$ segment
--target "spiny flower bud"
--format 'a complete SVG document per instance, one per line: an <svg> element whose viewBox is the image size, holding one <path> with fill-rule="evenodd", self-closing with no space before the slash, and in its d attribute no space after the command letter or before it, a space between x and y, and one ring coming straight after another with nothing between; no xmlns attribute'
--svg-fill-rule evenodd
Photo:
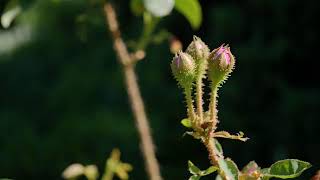
<svg viewBox="0 0 320 180"><path fill-rule="evenodd" d="M193 58L189 55L187 53L179 52L180 53L176 54L172 61L171 66L172 72L174 76L178 82L183 88L188 88L186 87L191 86L194 80L195 76L195 66Z"/></svg>
<svg viewBox="0 0 320 180"><path fill-rule="evenodd" d="M210 51L206 44L198 37L197 36L193 36L193 40L187 48L186 51L186 53L190 54L196 61L200 60L204 61L208 58L209 52Z"/></svg>
<svg viewBox="0 0 320 180"><path fill-rule="evenodd" d="M209 68L208 72L209 78L212 81L216 83L219 83L227 79L228 76L232 71L234 67L235 61L234 57L232 54L228 45L224 46L225 45L221 45L220 47L212 51L208 58Z"/></svg>

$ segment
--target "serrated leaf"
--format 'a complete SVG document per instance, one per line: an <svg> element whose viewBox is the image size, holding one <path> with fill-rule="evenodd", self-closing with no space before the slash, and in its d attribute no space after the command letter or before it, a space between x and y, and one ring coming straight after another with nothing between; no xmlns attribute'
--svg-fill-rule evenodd
<svg viewBox="0 0 320 180"><path fill-rule="evenodd" d="M268 171L268 173L263 173L264 177L274 177L283 179L299 177L302 172L311 167L311 164L307 162L295 159L285 159L287 160L282 160L272 164Z"/></svg>
<svg viewBox="0 0 320 180"><path fill-rule="evenodd" d="M202 171L189 160L188 163L188 169L191 174L195 175L199 175L201 172Z"/></svg>
<svg viewBox="0 0 320 180"><path fill-rule="evenodd" d="M197 29L200 27L202 20L202 11L201 6L198 0L175 0L175 9L179 12L188 20L191 25L191 26L193 29Z"/></svg>
<svg viewBox="0 0 320 180"><path fill-rule="evenodd" d="M130 8L133 14L137 16L139 16L143 14L144 10L143 1L141 0L131 0L130 3Z"/></svg>
<svg viewBox="0 0 320 180"><path fill-rule="evenodd" d="M237 165L230 159L222 159L222 158L218 160L219 167L223 174L224 173L229 179L227 180L238 180L239 175L239 171Z"/></svg>
<svg viewBox="0 0 320 180"><path fill-rule="evenodd" d="M192 126L191 121L189 119L185 118L186 119L181 120L181 124L186 127L189 128L193 127Z"/></svg>
<svg viewBox="0 0 320 180"><path fill-rule="evenodd" d="M219 168L215 166L210 166L208 169L201 171L201 176L205 176L210 174L218 170Z"/></svg>
<svg viewBox="0 0 320 180"><path fill-rule="evenodd" d="M144 0L144 5L147 10L153 15L157 17L162 17L167 15L171 13L171 12L174 7L174 0Z"/></svg>
<svg viewBox="0 0 320 180"><path fill-rule="evenodd" d="M193 175L187 180L199 180L201 176L197 175Z"/></svg>

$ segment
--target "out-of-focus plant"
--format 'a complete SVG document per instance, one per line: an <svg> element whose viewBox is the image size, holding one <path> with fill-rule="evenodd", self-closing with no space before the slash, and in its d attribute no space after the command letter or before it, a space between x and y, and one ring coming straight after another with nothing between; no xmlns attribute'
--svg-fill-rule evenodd
<svg viewBox="0 0 320 180"><path fill-rule="evenodd" d="M129 53L128 46L121 37L121 33L114 8L109 2L104 5L104 9L106 17L106 21L114 43L114 48L124 72L124 76L131 106L135 119L136 124L141 140L141 149L143 153L149 179L154 180L160 180L162 179L158 162L155 155L153 139L152 138L146 113L144 109L144 105L139 88L135 72L135 67L136 63L145 57L145 50L150 43L158 43L170 37L166 31L162 31L156 32L156 27L161 18L169 14L175 8L187 18L193 28L199 28L202 20L202 14L200 5L198 0L166 0L162 1L156 0L131 0L130 5L133 13L138 16L142 16L144 24L142 32L138 40L132 41L129 44L133 51ZM175 41L175 44L171 46L171 51L176 51L181 48L180 44Z"/></svg>
<svg viewBox="0 0 320 180"><path fill-rule="evenodd" d="M241 131L237 134L233 135L226 131L217 131L219 121L217 116L218 111L217 106L218 90L230 75L235 66L235 58L231 52L229 45L222 45L211 52L206 44L199 38L195 36L193 40L188 47L185 52L181 51L174 56L171 65L172 72L179 85L183 90L187 106L187 115L189 116L181 121L182 125L188 128L187 134L202 142L208 151L210 162L212 166L205 170L201 170L190 161L188 163L189 170L192 175L188 180L196 180L203 176L210 174L216 171L218 172L217 180L221 179L226 180L267 180L271 178L279 178L284 179L297 177L305 170L311 167L310 163L295 159L288 159L279 161L273 164L268 168L260 168L253 160L240 171L235 162L229 158L225 158L223 152L222 147L217 139L220 138L239 140L244 142L248 140ZM207 77L210 83L209 87L211 91L209 106L206 111L203 107L203 88L205 85L202 80ZM193 105L195 101L196 107Z"/></svg>
<svg viewBox="0 0 320 180"><path fill-rule="evenodd" d="M132 170L132 166L128 163L125 163L120 160L120 151L117 149L113 149L109 158L107 159L104 173L101 177L101 180L112 180L114 176L118 176L117 177L122 180L125 180L129 178L128 172ZM62 178L70 180L74 180L82 176L84 176L89 180L97 180L99 176L98 169L95 165L87 165L85 166L81 164L77 163L73 164L72 164L66 168L62 174Z"/></svg>

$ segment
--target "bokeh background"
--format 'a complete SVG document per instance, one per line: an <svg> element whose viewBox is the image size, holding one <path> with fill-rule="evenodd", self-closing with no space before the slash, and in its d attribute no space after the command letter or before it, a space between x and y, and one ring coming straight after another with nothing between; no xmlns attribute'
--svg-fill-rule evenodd
<svg viewBox="0 0 320 180"><path fill-rule="evenodd" d="M120 148L123 161L131 163L135 168L130 174L132 180L141 180L146 179L137 133L127 99L121 71L112 48L112 41L107 31L101 6L86 0L69 1L57 0L23 0L24 10L9 29L0 28L0 176L16 179L61 179L61 173L70 163L97 164L102 172L107 157L114 147ZM237 59L236 68L228 82L221 88L219 100L220 129L236 132L243 131L251 139L245 143L235 141L221 140L226 156L232 157L241 168L252 159L265 168L275 161L286 158L295 158L311 162L314 166L299 179L309 179L320 167L320 106L318 56L319 29L317 25L317 17L320 11L317 1L281 0L202 0L203 16L203 24L199 30L193 30L183 16L175 11L161 20L158 30L165 29L178 37L186 48L193 34L200 36L212 49L227 42ZM187 160L191 160L201 168L209 167L206 152L202 145L190 137L181 137L185 130L180 124L180 120L186 116L182 94L171 75L169 64L173 55L169 52L169 43L165 40L162 44L148 46L146 59L137 64L137 71L141 88L157 148L157 155L160 162L163 176L169 180L188 179ZM139 36L143 22L141 17L132 16L128 1L114 1L124 38L129 41ZM8 0L0 0L0 12L2 12Z"/></svg>

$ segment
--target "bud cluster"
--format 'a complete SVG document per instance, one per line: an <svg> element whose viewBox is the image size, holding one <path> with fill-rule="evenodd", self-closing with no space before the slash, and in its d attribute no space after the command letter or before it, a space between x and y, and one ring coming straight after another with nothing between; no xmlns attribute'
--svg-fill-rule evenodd
<svg viewBox="0 0 320 180"><path fill-rule="evenodd" d="M173 59L171 65L172 72L179 85L184 89L186 95L186 99L188 107L188 112L189 118L192 124L194 129L197 129L206 127L205 124L213 124L210 126L215 126L216 119L216 115L215 106L216 102L214 98L216 99L217 89L227 78L234 68L235 60L234 56L232 54L228 45L222 45L211 52L206 44L198 37L194 36L193 40L187 48L185 52L180 51L176 54ZM211 107L209 107L209 112L203 112L203 108L202 91L203 83L202 79L206 77L207 73L208 79L211 83L211 95L214 102L210 102ZM195 91L197 107L197 114L194 110L193 105L193 100L192 91L193 87L196 87L194 91Z"/></svg>
<svg viewBox="0 0 320 180"><path fill-rule="evenodd" d="M215 84L219 84L223 82L233 70L235 63L235 59L230 50L230 47L227 45L222 45L214 50L210 53L208 46L198 37L194 36L193 40L187 48L185 52L179 51L175 56L172 61L171 66L172 72L174 76L178 82L183 88L187 85L191 85L200 76L204 76L208 70L208 77L210 81Z"/></svg>

